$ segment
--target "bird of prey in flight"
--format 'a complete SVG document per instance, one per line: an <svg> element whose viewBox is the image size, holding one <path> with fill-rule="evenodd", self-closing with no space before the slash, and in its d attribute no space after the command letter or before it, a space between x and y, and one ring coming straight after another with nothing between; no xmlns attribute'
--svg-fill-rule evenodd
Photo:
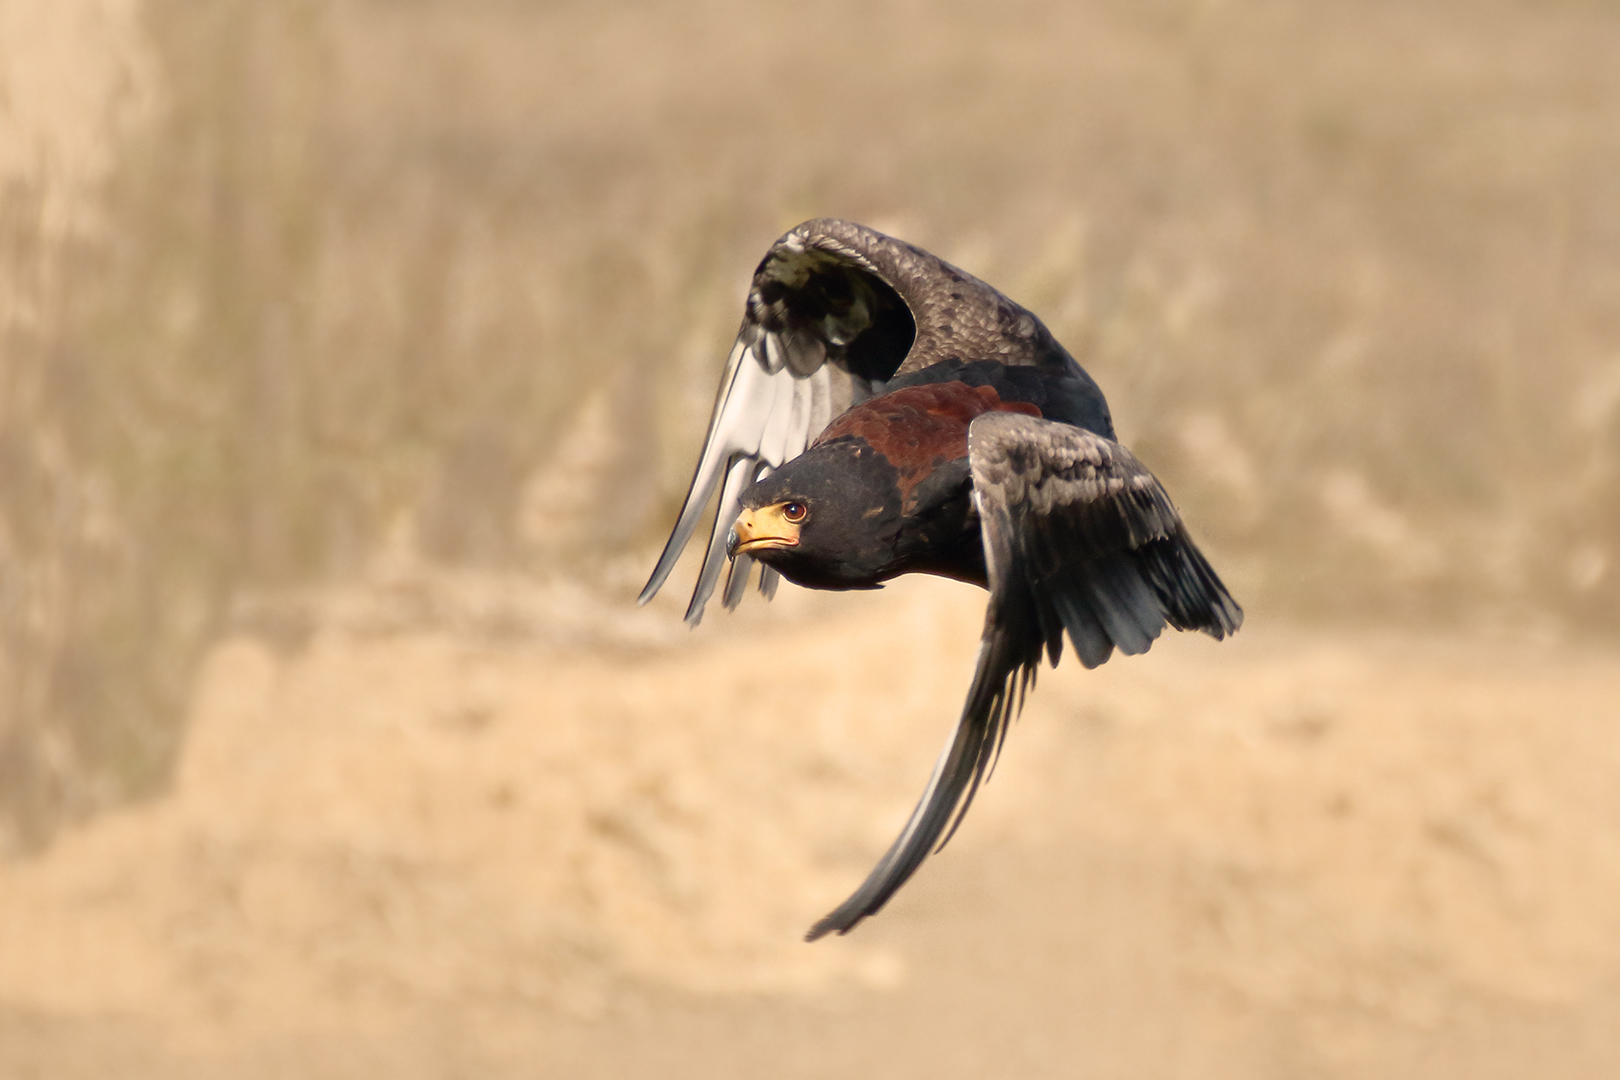
<svg viewBox="0 0 1620 1080"><path fill-rule="evenodd" d="M852 222L817 218L793 229L772 245L755 272L690 490L640 600L646 603L664 583L717 490L718 507L686 618L695 625L730 562L721 597L728 608L740 601L756 561L761 592L772 595L780 576L810 589L869 589L904 573L930 573L979 584L990 592L977 664L959 721L906 825L860 888L807 932L808 940L847 931L880 908L953 833L987 772L1045 654L1055 666L1067 636L1083 666L1093 668L1112 655L1144 653L1165 625L1222 638L1239 628L1243 613L1192 540L1162 485L1116 438L1102 391L1036 317L992 287L917 247Z"/></svg>

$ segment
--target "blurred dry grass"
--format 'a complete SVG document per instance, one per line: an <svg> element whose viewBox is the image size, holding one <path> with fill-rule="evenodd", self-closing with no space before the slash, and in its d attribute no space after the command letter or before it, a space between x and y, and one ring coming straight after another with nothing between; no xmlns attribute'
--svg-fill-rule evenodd
<svg viewBox="0 0 1620 1080"><path fill-rule="evenodd" d="M683 489L750 270L770 239L803 218L827 213L869 222L941 252L1036 309L1108 390L1124 438L1162 475L1251 613L1345 623L1483 627L1551 641L1620 627L1620 7L1596 0L1299 2L825 3L810 11L716 0L680 5L497 1L0 0L0 847L34 849L69 819L164 788L181 750L185 698L204 652L231 628L296 645L313 627L305 609L277 598L350 581L387 552L590 588L604 604L622 604Z"/></svg>
<svg viewBox="0 0 1620 1080"><path fill-rule="evenodd" d="M770 238L805 215L836 214L880 224L945 253L1037 308L1108 388L1127 439L1162 473L1252 604L1319 616L1615 627L1620 396L1620 73L1611 5L1510 3L952 5L830 5L807 17L722 1L688 6L366 2L192 5L156 0L139 8L83 3L56 20L108 26L143 63L67 108L107 174L96 184L29 165L7 173L4 282L38 315L7 323L6 540L15 602L6 607L5 799L18 836L41 838L57 818L161 783L190 666L241 590L341 578L402 527L437 559L566 572L651 537L668 517L702 423L746 273ZM93 236L53 234L44 206L65 196L101 219ZM591 395L607 395L615 437L569 453ZM66 57L56 84L94 87L117 50ZM162 100L138 125L119 120L131 94Z"/></svg>
<svg viewBox="0 0 1620 1080"><path fill-rule="evenodd" d="M37 318L7 323L6 518L15 602L7 607L6 811L29 838L65 812L151 788L173 758L175 706L197 652L241 589L343 577L402 523L437 558L556 569L648 539L667 518L702 422L746 272L770 238L803 216L834 213L876 223L944 252L1040 310L1108 388L1128 439L1161 471L1252 602L1320 616L1614 626L1620 395L1620 77L1612 6L1574 3L1189 4L837 5L804 17L722 2L688 6L376 2L190 5L156 0L139 9L83 3L58 19L115 25L145 61L71 115L109 174L91 185L30 166L7 173L4 289L25 294ZM542 477L590 394L608 394L619 435L587 462L570 522L546 511L566 485ZM42 207L67 195L103 219L94 237L54 235ZM93 87L109 58L68 55L57 83ZM117 108L133 93L162 99L140 125L122 124Z"/></svg>

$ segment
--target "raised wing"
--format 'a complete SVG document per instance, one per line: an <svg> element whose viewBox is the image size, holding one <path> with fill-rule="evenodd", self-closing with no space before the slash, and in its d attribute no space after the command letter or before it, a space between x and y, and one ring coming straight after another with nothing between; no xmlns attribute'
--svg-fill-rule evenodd
<svg viewBox="0 0 1620 1080"><path fill-rule="evenodd" d="M730 355L694 477L670 537L639 599L644 604L660 589L695 531L704 509L718 488L719 501L701 571L685 618L696 624L725 564L725 537L738 512L738 497L748 485L801 452L841 411L879 391L896 374L913 372L944 359L995 360L1010 364L1061 364L1080 371L1037 318L989 286L923 250L857 224L819 218L799 226L776 242L755 271L738 337ZM736 605L745 589L752 559L737 558L723 594L728 607ZM767 570L761 576L762 591L774 590L775 573Z"/></svg>
<svg viewBox="0 0 1620 1080"><path fill-rule="evenodd" d="M1045 652L1057 664L1066 630L1082 663L1089 668L1105 662L1116 646L1127 655L1146 651L1166 623L1223 637L1240 627L1243 613L1189 537L1161 484L1119 443L1073 426L1016 413L992 411L973 420L969 436L969 459L987 566L990 595L977 667L956 731L940 757L921 800L900 835L858 890L810 930L807 939L847 930L880 909L928 855L949 840L989 770Z"/></svg>

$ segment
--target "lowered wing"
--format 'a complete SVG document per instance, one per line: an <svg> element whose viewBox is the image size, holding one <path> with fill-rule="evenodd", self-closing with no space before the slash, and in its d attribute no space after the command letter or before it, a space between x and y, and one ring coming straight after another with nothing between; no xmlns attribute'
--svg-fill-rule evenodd
<svg viewBox="0 0 1620 1080"><path fill-rule="evenodd" d="M846 933L862 919L878 911L930 853L948 841L987 774L1045 652L1056 665L1066 631L1082 663L1089 669L1105 661L1116 646L1127 655L1146 651L1166 623L1223 637L1241 626L1242 612L1185 532L1178 515L1159 482L1120 444L1078 427L1011 412L991 412L974 419L969 433L969 459L987 566L990 596L976 671L956 731L937 762L925 792L896 841L856 892L808 932L810 941L831 932Z"/></svg>

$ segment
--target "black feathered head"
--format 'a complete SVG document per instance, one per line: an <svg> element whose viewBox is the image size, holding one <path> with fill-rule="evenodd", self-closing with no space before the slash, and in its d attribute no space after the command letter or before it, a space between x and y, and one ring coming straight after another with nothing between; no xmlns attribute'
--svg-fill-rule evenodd
<svg viewBox="0 0 1620 1080"><path fill-rule="evenodd" d="M902 503L896 467L861 440L839 439L812 448L743 492L740 512L728 543L731 555L748 554L799 585L825 589L870 588L891 575L895 557L895 541L902 528Z"/></svg>

